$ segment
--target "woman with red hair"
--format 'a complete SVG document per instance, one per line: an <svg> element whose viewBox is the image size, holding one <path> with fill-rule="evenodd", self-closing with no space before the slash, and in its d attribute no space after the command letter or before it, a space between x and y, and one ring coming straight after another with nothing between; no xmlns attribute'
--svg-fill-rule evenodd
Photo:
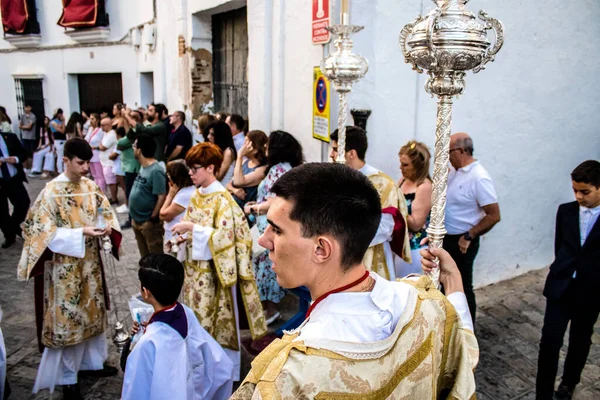
<svg viewBox="0 0 600 400"><path fill-rule="evenodd" d="M235 364L234 373L234 380L240 380L240 367L241 363L239 317L237 297L239 285L252 337L257 339L265 334L267 329L251 263L252 240L245 215L226 188L218 181L216 176L223 163L223 155L219 147L211 143L199 143L186 153L186 162L191 180L197 189L191 198L183 220L171 228L173 235L177 242L186 242L187 254L185 262L186 277L182 292L183 302L195 311L201 325L215 338Z"/></svg>

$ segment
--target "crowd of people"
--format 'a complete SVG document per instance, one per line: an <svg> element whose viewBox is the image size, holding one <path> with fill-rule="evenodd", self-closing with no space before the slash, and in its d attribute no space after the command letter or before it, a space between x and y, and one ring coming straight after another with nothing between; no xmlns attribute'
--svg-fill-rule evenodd
<svg viewBox="0 0 600 400"><path fill-rule="evenodd" d="M361 388L345 385L338 369L366 381L371 389L411 398L429 398L452 393L453 398L471 398L475 392L474 368L479 355L475 335L476 301L473 289L473 269L481 238L501 220L498 200L491 177L475 157L473 141L465 132L452 135L446 209L444 250L428 248L427 232L432 208L431 153L424 143L409 140L397 153L402 177L398 182L367 162L368 138L363 128L347 127L345 149L338 149L338 130L331 133L331 161L343 150L347 164L306 163L301 144L290 132L250 130L243 116L222 113L201 115L197 122L203 141L197 144L182 111L170 113L162 103L134 110L118 102L111 111L73 113L66 124L62 109L45 119L37 136L32 108L26 105L19 125L23 138L3 131L0 146L3 249L14 245L18 236L25 240L18 270L20 279L35 279L39 347L44 351L33 392L61 385L66 399L82 399L77 378L82 375L109 376L118 372L106 363L107 293L102 248L117 257L124 229L132 229L138 246L141 298L155 310L149 321L135 321L132 334L145 331L127 359L122 398L184 398L230 398L233 382L241 380L241 346L260 355L233 398L260 398L275 393L314 395L318 392L364 393ZM558 210L556 266L551 270L545 293L548 302L540 353L538 399L552 398L558 355L567 322L572 320L570 351L558 395L569 399L584 367L598 310L573 314L572 307L581 296L577 289L584 279L598 282L598 272L583 265L597 254L600 229L596 223L600 208L600 163L588 160L571 174L578 203ZM290 290L303 287L313 300L303 323L281 339L267 334L267 327L282 318L278 305ZM405 350L429 347L441 352L431 358L431 370L389 388L382 387L399 364L415 362ZM43 179L54 176L31 207L25 187L26 175ZM581 242L573 245L564 235L571 226L563 213L581 213ZM435 267L439 259L444 296L418 275ZM242 344L240 329L248 328L254 341ZM127 214L127 220L120 225L115 213ZM408 324L419 317L419 328ZM433 332L446 331L445 339ZM0 121L7 118L0 108ZM9 214L8 200L15 209Z"/></svg>

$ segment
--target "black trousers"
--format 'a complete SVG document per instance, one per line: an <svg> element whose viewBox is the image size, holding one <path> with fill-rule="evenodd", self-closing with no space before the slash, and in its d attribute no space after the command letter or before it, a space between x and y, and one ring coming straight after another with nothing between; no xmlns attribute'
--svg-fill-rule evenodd
<svg viewBox="0 0 600 400"><path fill-rule="evenodd" d="M443 244L444 249L450 254L456 263L461 274L465 293L473 323L475 324L476 310L476 300L473 287L473 271L474 261L479 249L480 241L479 237L472 240L467 252L463 254L460 250L458 243L461 236L463 235L446 235Z"/></svg>
<svg viewBox="0 0 600 400"><path fill-rule="evenodd" d="M30 199L26 189L22 181L19 178L15 177L0 186L0 229L7 240L13 240L17 234L21 233L20 225L26 218L30 203ZM12 216L9 211L9 200L13 207Z"/></svg>
<svg viewBox="0 0 600 400"><path fill-rule="evenodd" d="M547 300L538 360L538 369L536 383L536 399L541 400L552 399L553 395L560 353L568 323L571 323L568 348L563 371L562 382L567 385L572 387L578 384L589 353L594 326L600 313L600 304L582 304L576 301L576 292L573 284L574 279L561 300Z"/></svg>

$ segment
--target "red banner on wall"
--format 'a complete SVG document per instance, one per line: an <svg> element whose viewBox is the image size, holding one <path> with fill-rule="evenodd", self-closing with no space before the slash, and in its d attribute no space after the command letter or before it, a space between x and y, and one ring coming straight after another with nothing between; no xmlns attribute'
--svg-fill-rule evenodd
<svg viewBox="0 0 600 400"><path fill-rule="evenodd" d="M58 22L58 25L68 28L89 27L95 26L98 15L98 0L63 0L63 12Z"/></svg>
<svg viewBox="0 0 600 400"><path fill-rule="evenodd" d="M23 33L26 27L27 21L29 17L28 9L26 0L0 0L0 6L2 14L2 22L5 32L12 31L19 33Z"/></svg>

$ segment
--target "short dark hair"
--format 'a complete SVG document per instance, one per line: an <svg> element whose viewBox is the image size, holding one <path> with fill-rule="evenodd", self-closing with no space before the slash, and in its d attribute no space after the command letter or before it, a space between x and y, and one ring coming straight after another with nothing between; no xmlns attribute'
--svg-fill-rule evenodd
<svg viewBox="0 0 600 400"><path fill-rule="evenodd" d="M572 171L571 176L572 180L579 183L584 183L592 185L597 188L600 188L600 162L593 160L587 160L582 163L578 166Z"/></svg>
<svg viewBox="0 0 600 400"><path fill-rule="evenodd" d="M168 114L168 110L166 106L164 104L160 103L155 104L155 103L150 104L154 106L155 110L159 115L159 117L162 117L163 114Z"/></svg>
<svg viewBox="0 0 600 400"><path fill-rule="evenodd" d="M267 155L269 168L279 163L288 162L293 167L300 165L304 162L304 159L302 146L290 133L278 130L273 132L269 135L268 146L268 150Z"/></svg>
<svg viewBox="0 0 600 400"><path fill-rule="evenodd" d="M141 135L137 137L137 142L136 147L141 151L142 155L146 158L153 158L156 151L157 146L155 140L151 137L147 135Z"/></svg>
<svg viewBox="0 0 600 400"><path fill-rule="evenodd" d="M140 259L139 264L138 277L142 286L151 292L157 302L164 306L168 306L174 304L179 296L184 282L184 269L180 261L171 255L154 253L149 253Z"/></svg>
<svg viewBox="0 0 600 400"><path fill-rule="evenodd" d="M31 108L32 107L30 103L25 103L24 107L30 107Z"/></svg>
<svg viewBox="0 0 600 400"><path fill-rule="evenodd" d="M229 125L224 122L220 121L215 121L209 125L206 129L206 133L207 137L211 129L213 130L214 143L219 147L224 154L227 148L231 149L233 154L233 160L237 160L237 152Z"/></svg>
<svg viewBox="0 0 600 400"><path fill-rule="evenodd" d="M66 141L64 145L64 156L71 160L76 157L84 161L90 161L93 155L92 149L89 143L82 138L76 137Z"/></svg>
<svg viewBox="0 0 600 400"><path fill-rule="evenodd" d="M366 152L368 148L368 141L366 133L362 128L354 126L346 126L346 139L345 152L355 150L359 159L363 161L365 160ZM338 142L338 128L330 136L330 140ZM342 149L338 149L338 151L342 151Z"/></svg>
<svg viewBox="0 0 600 400"><path fill-rule="evenodd" d="M241 116L236 114L232 114L228 117L230 118L230 122L236 125L237 129L240 131L244 131L245 129L246 123L245 119Z"/></svg>
<svg viewBox="0 0 600 400"><path fill-rule="evenodd" d="M301 224L302 235L307 238L329 233L340 243L342 268L346 270L361 262L378 229L381 217L381 206L378 192L364 174L345 165L329 163L308 163L292 169L278 179L272 188L274 194L291 202L293 206L289 218Z"/></svg>

